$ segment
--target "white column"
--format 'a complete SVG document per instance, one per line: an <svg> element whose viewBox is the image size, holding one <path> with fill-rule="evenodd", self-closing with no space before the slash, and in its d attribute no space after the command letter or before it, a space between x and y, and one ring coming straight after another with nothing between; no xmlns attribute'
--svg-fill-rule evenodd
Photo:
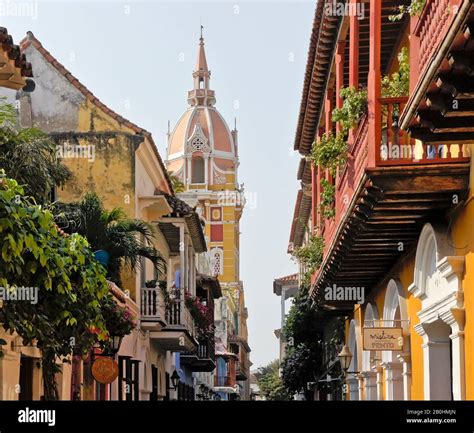
<svg viewBox="0 0 474 433"><path fill-rule="evenodd" d="M380 364L374 367L373 366L373 370L376 374L376 380L377 396L377 400L384 400L383 393L383 369L380 365Z"/></svg>
<svg viewBox="0 0 474 433"><path fill-rule="evenodd" d="M385 371L385 382L386 400L404 400L403 392L402 369L402 364L399 362L385 362L381 364Z"/></svg>
<svg viewBox="0 0 474 433"><path fill-rule="evenodd" d="M464 308L451 308L450 311L442 315L442 319L451 327L451 333L450 335L452 351L452 382L453 400L465 400L465 354L464 335L465 313Z"/></svg>
<svg viewBox="0 0 474 433"><path fill-rule="evenodd" d="M187 272L186 259L186 244L185 237L184 224L180 223L179 226L179 234L180 232L179 238L180 244L179 248L180 252L180 294L181 302L180 300L181 305L180 314L180 323L183 324L184 322L184 291Z"/></svg>
<svg viewBox="0 0 474 433"><path fill-rule="evenodd" d="M209 181L209 165L210 159L209 154L206 154L202 156L204 156L205 170L205 186L206 190L208 189Z"/></svg>
<svg viewBox="0 0 474 433"><path fill-rule="evenodd" d="M403 389L404 400L411 400L411 357L409 353L403 353L400 355L398 355L398 358L402 364Z"/></svg>
<svg viewBox="0 0 474 433"><path fill-rule="evenodd" d="M188 185L191 184L192 184L192 157L187 156L186 159L187 163L188 177Z"/></svg>
<svg viewBox="0 0 474 433"><path fill-rule="evenodd" d="M359 382L356 376L354 375L349 375L346 380L347 384L349 388L349 399L352 401L357 401L359 398Z"/></svg>
<svg viewBox="0 0 474 433"><path fill-rule="evenodd" d="M377 373L373 371L366 371L361 373L363 375L365 382L365 400L377 400Z"/></svg>
<svg viewBox="0 0 474 433"><path fill-rule="evenodd" d="M415 326L415 330L422 336L423 340L422 349L423 349L424 375L424 400L451 400L451 374L450 361L449 340L441 339L434 340L437 336L426 333L430 328L430 324L419 324Z"/></svg>

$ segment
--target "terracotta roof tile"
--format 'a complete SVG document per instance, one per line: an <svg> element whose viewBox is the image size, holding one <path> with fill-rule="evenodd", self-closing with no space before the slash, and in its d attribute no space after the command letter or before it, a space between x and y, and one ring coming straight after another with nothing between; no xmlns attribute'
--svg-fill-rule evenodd
<svg viewBox="0 0 474 433"><path fill-rule="evenodd" d="M8 34L8 30L4 27L0 27L0 43L2 47L8 54L9 59L14 60L15 66L21 70L21 76L26 77L33 77L31 64L26 60L26 55L22 54L19 46L14 44L12 36Z"/></svg>

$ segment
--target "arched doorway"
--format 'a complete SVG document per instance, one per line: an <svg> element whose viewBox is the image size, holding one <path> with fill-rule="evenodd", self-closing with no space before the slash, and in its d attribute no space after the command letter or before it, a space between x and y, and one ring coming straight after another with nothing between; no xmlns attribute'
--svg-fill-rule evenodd
<svg viewBox="0 0 474 433"><path fill-rule="evenodd" d="M454 256L454 250L446 232L446 227L427 223L423 228L417 246L414 276L414 283L408 288L413 295L421 300L422 308L418 314L420 321L414 328L423 337L424 400L465 400L465 374L464 329L465 318L462 286L461 282L464 269L464 256Z"/></svg>
<svg viewBox="0 0 474 433"><path fill-rule="evenodd" d="M401 283L397 280L393 279L389 281L386 291L383 312L383 326L388 327L402 327L404 338L404 352L398 351L382 351L382 368L384 369L385 395L385 400L406 400L410 399L410 388L409 365L403 365L402 360L404 359L406 363L409 363L409 333L409 328L406 299Z"/></svg>
<svg viewBox="0 0 474 433"><path fill-rule="evenodd" d="M378 400L377 391L377 373L373 370L375 357L376 359L379 352L374 352L363 350L362 359L362 369L361 374L364 380L364 390L365 400ZM379 317L376 305L369 303L365 309L364 320L364 328L368 328L378 326L378 321Z"/></svg>
<svg viewBox="0 0 474 433"><path fill-rule="evenodd" d="M359 356L361 352L360 343L358 336L359 327L356 320L352 319L350 323L349 328L349 332L348 345L351 352L352 356L351 362L348 369L348 373L346 381L349 388L349 396L352 401L361 399L361 395L359 383L359 379L357 373L359 370Z"/></svg>

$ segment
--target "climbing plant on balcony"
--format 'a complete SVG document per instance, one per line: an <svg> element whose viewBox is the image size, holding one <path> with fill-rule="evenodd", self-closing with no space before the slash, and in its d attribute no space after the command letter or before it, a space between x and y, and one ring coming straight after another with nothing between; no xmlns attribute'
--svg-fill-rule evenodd
<svg viewBox="0 0 474 433"><path fill-rule="evenodd" d="M104 268L96 261L86 239L78 234L67 236L55 225L53 216L50 212L35 204L33 200L24 194L24 190L15 180L7 178L4 172L0 170L0 230L2 241L0 260L0 286L11 292L20 287L26 287L37 291L36 302L5 300L0 309L0 322L5 329L11 333L16 332L22 339L24 345L34 345L41 350L44 391L44 395L47 400L59 399L55 377L60 368L56 363L58 358L63 360L71 354L86 354L96 342L106 340L108 335L101 309L101 303L108 291Z"/></svg>
<svg viewBox="0 0 474 433"><path fill-rule="evenodd" d="M213 312L210 308L203 304L199 298L193 296L187 292L185 294L185 305L188 309L193 317L196 325L199 337L206 339L213 339L215 329L213 317Z"/></svg>
<svg viewBox="0 0 474 433"><path fill-rule="evenodd" d="M412 16L416 16L420 15L426 3L426 0L411 0L410 5L400 5L396 8L398 13L388 16L390 21L399 21L403 19L407 15Z"/></svg>
<svg viewBox="0 0 474 433"><path fill-rule="evenodd" d="M331 133L327 135L324 134L318 143L314 143L312 149L310 157L314 165L321 167L323 169L328 169L332 176L336 176L337 169L343 167L347 160L347 152L348 150L347 143L343 135L339 133L335 135Z"/></svg>
<svg viewBox="0 0 474 433"><path fill-rule="evenodd" d="M384 76L382 80L382 97L396 97L407 96L409 93L410 67L408 51L407 47L403 47L398 54L397 58L399 66L398 70L390 75Z"/></svg>
<svg viewBox="0 0 474 433"><path fill-rule="evenodd" d="M367 106L368 102L367 95L367 91L363 90L357 90L353 87L347 87L345 88L341 88L340 93L343 103L341 108L335 108L332 113L332 119L340 125L342 134L345 135L355 126L360 119L367 111Z"/></svg>
<svg viewBox="0 0 474 433"><path fill-rule="evenodd" d="M336 187L327 180L323 178L321 181L321 185L322 189L319 210L322 216L327 219L334 219L336 214L335 205L334 207L335 201Z"/></svg>
<svg viewBox="0 0 474 433"><path fill-rule="evenodd" d="M130 334L137 325L132 313L128 306L123 307L117 304L112 295L107 295L101 302L101 310L104 320L105 326L109 334L110 335L123 337Z"/></svg>
<svg viewBox="0 0 474 433"><path fill-rule="evenodd" d="M295 250L294 256L298 258L300 264L304 267L305 271L302 284L309 287L309 283L311 276L315 270L319 268L321 264L323 259L324 241L323 237L318 235L314 235L308 240L307 244Z"/></svg>
<svg viewBox="0 0 474 433"><path fill-rule="evenodd" d="M320 373L322 368L322 336L319 328L321 318L315 305L310 297L308 288L302 287L293 300L293 303L287 316L282 331L283 337L286 343L286 354L282 364L282 380L285 387L291 395L292 394L307 390L306 386L308 382L314 382ZM310 399L310 393L307 393L307 398Z"/></svg>

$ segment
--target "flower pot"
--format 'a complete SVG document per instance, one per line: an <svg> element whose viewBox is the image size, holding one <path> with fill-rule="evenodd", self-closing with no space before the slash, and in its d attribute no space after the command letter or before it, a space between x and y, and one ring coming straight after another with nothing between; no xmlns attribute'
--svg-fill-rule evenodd
<svg viewBox="0 0 474 433"><path fill-rule="evenodd" d="M107 251L103 250L98 250L94 252L94 256L97 261L106 268L107 268L110 259L110 255Z"/></svg>

